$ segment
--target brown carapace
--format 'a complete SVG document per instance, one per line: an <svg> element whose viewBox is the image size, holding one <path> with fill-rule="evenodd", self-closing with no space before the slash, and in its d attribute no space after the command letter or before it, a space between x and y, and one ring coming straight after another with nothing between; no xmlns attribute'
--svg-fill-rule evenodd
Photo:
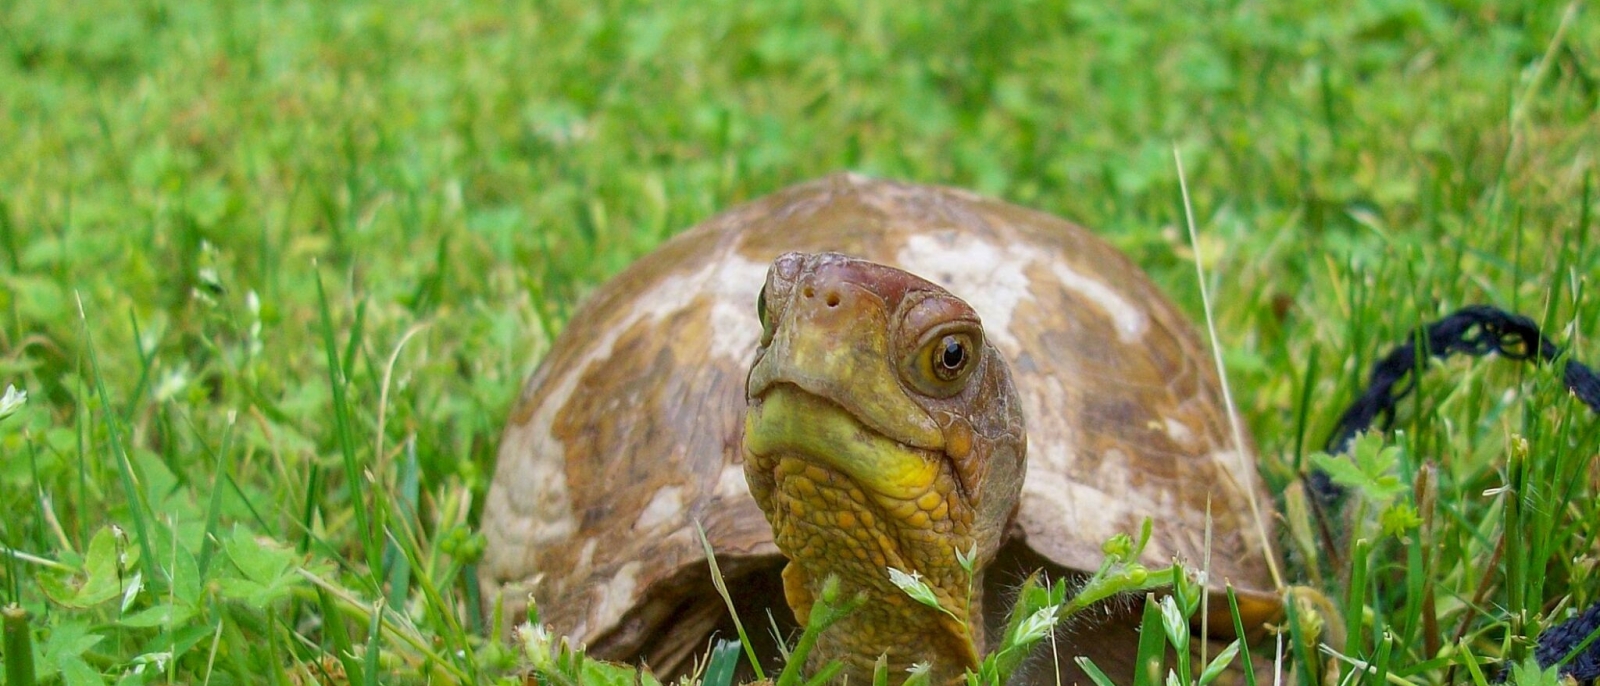
<svg viewBox="0 0 1600 686"><path fill-rule="evenodd" d="M757 300L775 258L792 251L836 252L913 273L970 305L982 346L1006 363L1025 424L1026 468L1011 525L993 536L997 549L982 578L983 619L991 628L1006 611L1007 592L1038 567L1058 576L1098 566L1102 541L1153 517L1156 529L1143 561L1160 566L1176 556L1208 566L1210 582L1258 591L1272 588L1267 557L1248 500L1265 497L1249 445L1234 445L1218 381L1189 323L1127 258L1086 230L1057 218L961 191L838 175L786 190L719 215L669 241L603 286L578 310L528 382L506 428L482 523L489 545L479 571L487 603L504 603L504 618L519 617L530 592L553 630L588 645L597 657L645 661L662 675L688 669L714 632L727 630L727 609L713 591L697 528L704 529L753 639L764 640L772 623L792 628L782 575L786 562L746 478L744 449L746 382L764 338ZM1113 673L1130 668L1133 611L1125 605L1082 618L1059 638L1064 680L1076 673L1070 658L1085 653ZM934 491L966 488L958 469ZM837 511L838 523L864 525L859 514ZM1055 672L1045 663L1030 674L1051 683ZM791 395L784 401L815 402L816 395ZM943 442L953 435L933 420ZM806 475L804 462L786 468Z"/></svg>

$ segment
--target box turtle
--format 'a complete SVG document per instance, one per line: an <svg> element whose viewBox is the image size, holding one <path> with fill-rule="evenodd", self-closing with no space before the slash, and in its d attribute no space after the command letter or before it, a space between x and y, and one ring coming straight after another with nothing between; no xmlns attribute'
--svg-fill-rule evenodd
<svg viewBox="0 0 1600 686"><path fill-rule="evenodd" d="M697 528L702 527L754 640L794 624L785 604L803 617L823 576L831 574L872 601L823 636L817 655L844 660L851 679L863 679L881 652L898 668L926 660L942 682L975 663L985 628L1004 616L1007 592L1037 568L1061 575L1098 567L1103 540L1155 519L1144 561L1159 566L1179 555L1197 565L1209 551L1210 582L1259 591L1246 614L1274 611L1266 526L1252 517L1251 498L1266 499L1250 445L1236 446L1211 360L1183 316L1124 255L1075 224L966 192L840 175L788 189L719 215L661 245L593 294L572 318L526 386L505 430L481 525L489 543L479 571L487 603L504 602L505 617L519 617L530 592L552 630L586 644L597 657L644 661L662 675L688 670L714 632L727 629L727 609L713 588ZM1131 669L1135 608L1116 603L1063 634L1062 665L1085 653L1114 674ZM915 604L888 583L887 566L918 572L949 614ZM983 577L969 582L957 569L956 553L977 550Z"/></svg>

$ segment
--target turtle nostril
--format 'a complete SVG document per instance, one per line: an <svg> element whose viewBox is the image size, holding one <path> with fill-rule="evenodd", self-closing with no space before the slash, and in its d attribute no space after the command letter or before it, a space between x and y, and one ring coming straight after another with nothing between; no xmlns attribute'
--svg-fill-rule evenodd
<svg viewBox="0 0 1600 686"><path fill-rule="evenodd" d="M840 302L840 295L836 292L829 292L827 295L825 300L826 304L830 309L838 306Z"/></svg>
<svg viewBox="0 0 1600 686"><path fill-rule="evenodd" d="M805 298L810 298L814 297L815 293L814 288L808 286L803 289L802 294Z"/></svg>

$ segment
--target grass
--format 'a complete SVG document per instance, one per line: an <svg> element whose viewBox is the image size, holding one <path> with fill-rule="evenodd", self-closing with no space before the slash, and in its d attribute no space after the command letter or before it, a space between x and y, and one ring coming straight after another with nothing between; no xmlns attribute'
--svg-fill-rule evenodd
<svg viewBox="0 0 1600 686"><path fill-rule="evenodd" d="M1330 593L1351 639L1339 652L1409 684L1485 679L1529 654L1531 636L1600 596L1600 421L1569 398L1552 372L1490 360L1432 364L1385 450L1373 447L1367 465L1404 488L1359 492L1337 547L1321 545L1304 511L1298 479L1375 357L1416 325L1464 304L1483 302L1530 314L1581 360L1600 361L1596 153L1600 148L1600 24L1582 3L1368 0L1333 10L1308 2L935 3L907 11L888 3L580 2L47 2L7 0L0 19L0 380L28 391L28 402L0 423L1 600L28 610L38 679L68 683L493 682L514 673L517 653L485 630L471 568L483 546L473 530L502 420L523 381L585 293L671 234L738 202L837 169L972 188L1084 222L1133 256L1197 322L1201 311L1190 258L1205 265L1235 399L1261 449L1261 467L1285 516L1290 575ZM1185 236L1172 146L1180 148L1201 238L1192 250Z"/></svg>

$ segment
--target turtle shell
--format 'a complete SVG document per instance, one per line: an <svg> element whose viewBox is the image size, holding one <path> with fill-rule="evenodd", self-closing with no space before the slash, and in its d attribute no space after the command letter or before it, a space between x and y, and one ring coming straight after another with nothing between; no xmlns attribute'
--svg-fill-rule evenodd
<svg viewBox="0 0 1600 686"><path fill-rule="evenodd" d="M1013 534L1039 559L1070 570L1097 568L1105 538L1136 531L1146 516L1155 520L1145 562L1163 565L1175 555L1197 562L1204 556L1209 503L1210 578L1248 589L1271 589L1267 557L1247 499L1266 497L1254 465L1253 445L1235 446L1212 360L1185 318L1125 256L1078 225L963 191L837 175L782 191L721 214L675 237L604 285L577 312L526 385L505 429L481 525L489 543L479 571L487 602L503 599L505 617L520 617L529 591L553 630L589 645L592 654L613 659L646 655L658 666L704 648L706 633L726 611L715 597L702 603L709 574L697 526L703 529L725 577L743 580L782 561L767 524L745 483L740 451L745 380L760 334L755 302L771 260L786 251L839 252L911 271L950 290L977 310L989 338L1010 365L1027 417L1027 474ZM693 635L662 649L654 637ZM767 603L783 606L780 592Z"/></svg>

